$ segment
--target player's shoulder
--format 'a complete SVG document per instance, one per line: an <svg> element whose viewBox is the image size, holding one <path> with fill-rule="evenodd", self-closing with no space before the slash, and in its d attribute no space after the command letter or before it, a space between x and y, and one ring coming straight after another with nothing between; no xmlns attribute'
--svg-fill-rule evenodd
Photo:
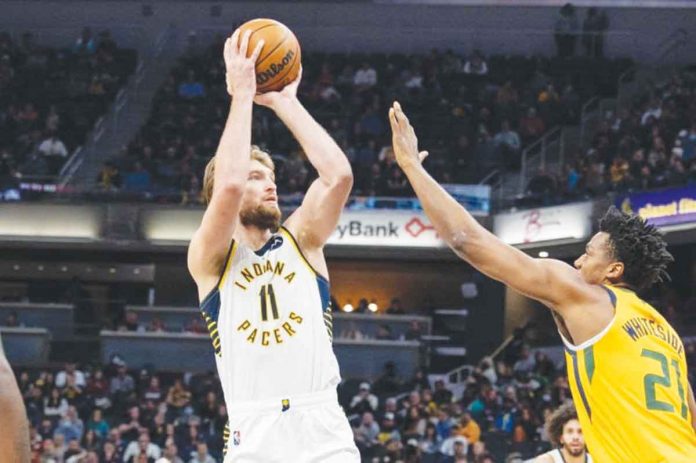
<svg viewBox="0 0 696 463"><path fill-rule="evenodd" d="M524 463L555 463L554 454L557 453L557 450L553 450L546 453L540 455L530 460L528 460Z"/></svg>

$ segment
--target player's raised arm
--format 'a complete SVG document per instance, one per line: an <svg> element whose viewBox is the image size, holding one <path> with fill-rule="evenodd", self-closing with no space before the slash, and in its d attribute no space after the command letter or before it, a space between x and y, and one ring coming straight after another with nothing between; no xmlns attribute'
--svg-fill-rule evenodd
<svg viewBox="0 0 696 463"><path fill-rule="evenodd" d="M318 172L319 178L313 182L306 194L302 204L287 221L286 225L297 237L303 249L308 250L321 248L335 229L341 212L352 188L353 178L350 163L341 149L331 137L314 119L297 99L296 94L301 77L301 72L297 79L280 92L274 92L258 96L255 102L272 108L298 141L312 164Z"/></svg>
<svg viewBox="0 0 696 463"><path fill-rule="evenodd" d="M0 434L0 461L10 463L29 463L30 457L29 432L24 404L13 373L9 364L3 353L2 342L0 338L0 420L3 430Z"/></svg>
<svg viewBox="0 0 696 463"><path fill-rule="evenodd" d="M241 37L238 30L225 42L224 53L227 74L226 78L228 91L233 97L228 118L216 152L214 164L210 164L214 170L212 191L200 226L193 236L188 252L188 268L198 286L200 298L204 297L216 283L233 235L245 185L249 174L253 99L256 92L255 63L263 44L262 40L258 43L251 56L247 57L250 30Z"/></svg>
<svg viewBox="0 0 696 463"><path fill-rule="evenodd" d="M398 164L403 169L421 202L425 212L442 238L456 254L490 277L502 282L516 290L549 306L563 315L568 309L600 300L608 303L607 295L600 289L583 281L579 272L561 261L549 259L536 259L503 242L483 227L432 178L422 166L423 159L427 156L427 151L419 152L415 133L399 104L395 103L388 113L393 134L393 146Z"/></svg>

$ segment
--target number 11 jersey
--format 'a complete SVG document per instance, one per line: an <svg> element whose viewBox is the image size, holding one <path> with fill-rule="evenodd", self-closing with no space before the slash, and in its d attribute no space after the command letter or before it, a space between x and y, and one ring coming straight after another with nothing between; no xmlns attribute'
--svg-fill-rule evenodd
<svg viewBox="0 0 696 463"><path fill-rule="evenodd" d="M207 326L213 344L218 372L228 408L233 412L235 403L272 399L335 389L340 380L339 368L332 346L332 323L329 282L314 270L303 255L295 239L287 229L282 227L262 248L256 251L241 243L233 242L228 255L225 268L218 284L201 304L201 312Z"/></svg>

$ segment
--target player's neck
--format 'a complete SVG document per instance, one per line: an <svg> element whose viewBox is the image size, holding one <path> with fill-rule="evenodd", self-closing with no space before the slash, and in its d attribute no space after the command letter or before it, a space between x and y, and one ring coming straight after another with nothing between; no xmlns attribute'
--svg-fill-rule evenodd
<svg viewBox="0 0 696 463"><path fill-rule="evenodd" d="M253 226L244 226L240 224L235 231L234 239L250 247L251 249L256 250L260 249L270 239L272 232L268 229L263 229Z"/></svg>
<svg viewBox="0 0 696 463"><path fill-rule="evenodd" d="M563 456L565 463L585 463L586 459L586 451L584 451L578 456L572 456L565 448L561 448L560 450Z"/></svg>

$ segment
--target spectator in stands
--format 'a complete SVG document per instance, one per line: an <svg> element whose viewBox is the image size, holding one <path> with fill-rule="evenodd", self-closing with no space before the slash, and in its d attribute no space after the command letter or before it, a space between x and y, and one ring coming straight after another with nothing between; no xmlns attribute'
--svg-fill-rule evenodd
<svg viewBox="0 0 696 463"><path fill-rule="evenodd" d="M484 76L488 74L488 66L480 50L474 50L472 54L465 64L463 70L465 74Z"/></svg>
<svg viewBox="0 0 696 463"><path fill-rule="evenodd" d="M149 431L143 430L140 434L137 441L131 442L126 449L123 458L124 463L142 463L142 456L146 457L148 463L154 463L161 455L161 449L155 444L150 441Z"/></svg>
<svg viewBox="0 0 696 463"><path fill-rule="evenodd" d="M50 419L52 423L56 423L68 412L69 405L66 399L62 397L59 389L55 387L51 389L50 396L44 398L43 413L43 417Z"/></svg>
<svg viewBox="0 0 696 463"><path fill-rule="evenodd" d="M135 192L142 192L147 190L151 185L151 173L144 168L143 164L139 161L135 161L133 168L130 172L127 172L124 178L123 186L125 190Z"/></svg>
<svg viewBox="0 0 696 463"><path fill-rule="evenodd" d="M103 440L107 437L110 430L110 427L108 423L103 417L102 410L98 408L93 408L91 419L87 422L87 429L94 432L98 439Z"/></svg>
<svg viewBox="0 0 696 463"><path fill-rule="evenodd" d="M347 339L360 340L366 337L353 321L348 323L348 327L342 330L337 338L343 339Z"/></svg>
<svg viewBox="0 0 696 463"><path fill-rule="evenodd" d="M156 317L153 317L148 328L149 333L150 332L166 332L167 330L163 320L159 317L155 316Z"/></svg>
<svg viewBox="0 0 696 463"><path fill-rule="evenodd" d="M527 111L525 115L520 119L519 128L520 135L524 143L527 144L542 136L546 128L543 120L537 113L536 107L531 106Z"/></svg>
<svg viewBox="0 0 696 463"><path fill-rule="evenodd" d="M113 191L117 191L121 187L122 181L119 170L113 162L106 161L97 176L97 184L100 189L110 192Z"/></svg>
<svg viewBox="0 0 696 463"><path fill-rule="evenodd" d="M440 441L444 441L451 436L454 423L451 418L448 406L443 403L439 408L437 412L437 419L435 423L436 431Z"/></svg>
<svg viewBox="0 0 696 463"><path fill-rule="evenodd" d="M393 340L393 337L390 326L386 324L382 324L378 326L376 336L375 334L375 339L380 340Z"/></svg>
<svg viewBox="0 0 696 463"><path fill-rule="evenodd" d="M389 307L384 311L388 314L393 315L402 315L405 313L401 305L401 302L399 298L392 298Z"/></svg>
<svg viewBox="0 0 696 463"><path fill-rule="evenodd" d="M207 328L203 325L201 316L197 314L192 317L188 324L187 323L183 331L187 332L199 334L207 334Z"/></svg>
<svg viewBox="0 0 696 463"><path fill-rule="evenodd" d="M206 94L204 85L196 79L195 72L192 70L188 70L187 77L186 81L180 84L178 90L178 94L181 98L188 99L203 98Z"/></svg>
<svg viewBox="0 0 696 463"><path fill-rule="evenodd" d="M57 453L52 439L49 438L42 441L42 448L40 456L40 463L59 463L59 457Z"/></svg>
<svg viewBox="0 0 696 463"><path fill-rule="evenodd" d="M554 30L554 36L559 57L571 57L575 52L575 47L579 28L577 14L574 6L570 3L566 3L559 11L557 15Z"/></svg>
<svg viewBox="0 0 696 463"><path fill-rule="evenodd" d="M144 390L142 395L145 400L152 401L156 403L161 402L163 395L162 390L160 386L160 381L158 376L154 375L149 380L148 387Z"/></svg>
<svg viewBox="0 0 696 463"><path fill-rule="evenodd" d="M654 98L647 104L644 112L641 117L641 125L645 126L652 122L660 119L662 115L662 103L659 98Z"/></svg>
<svg viewBox="0 0 696 463"><path fill-rule="evenodd" d="M190 403L191 397L191 393L184 385L181 379L177 378L175 381L173 386L169 388L166 399L166 402L169 408L168 413L170 413L174 416L179 416L186 406L187 407Z"/></svg>
<svg viewBox="0 0 696 463"><path fill-rule="evenodd" d="M495 136L493 141L498 151L499 155L507 166L512 167L517 167L519 164L519 160L521 144L520 137L510 126L509 121L505 120L501 124L501 129Z"/></svg>
<svg viewBox="0 0 696 463"><path fill-rule="evenodd" d="M158 463L185 463L178 455L178 449L176 445L173 441L169 441L165 446L160 459L155 462Z"/></svg>
<svg viewBox="0 0 696 463"><path fill-rule="evenodd" d="M136 332L141 332L145 331L143 326L139 323L138 316L137 312L130 310L126 310L124 322L118 329L124 329L127 331Z"/></svg>
<svg viewBox="0 0 696 463"><path fill-rule="evenodd" d="M351 400L349 408L351 412L360 414L368 411L373 413L378 410L379 401L376 395L372 394L370 384L366 382L362 382L359 386L358 392Z"/></svg>
<svg viewBox="0 0 696 463"><path fill-rule="evenodd" d="M55 434L64 435L65 441L69 442L74 439L79 442L82 438L84 431L84 425L81 419L78 417L77 412L74 406L69 406L63 418L56 429Z"/></svg>
<svg viewBox="0 0 696 463"><path fill-rule="evenodd" d="M95 406L103 410L108 409L111 405L111 401L108 396L109 392L109 383L105 377L101 369L96 369L92 374L88 380L85 392L87 396L91 397Z"/></svg>
<svg viewBox="0 0 696 463"><path fill-rule="evenodd" d="M453 395L451 391L445 388L444 380L439 379L435 381L433 394L433 398L434 402L440 406L451 403Z"/></svg>
<svg viewBox="0 0 696 463"><path fill-rule="evenodd" d="M80 36L76 41L73 47L73 52L80 54L85 54L89 55L93 54L96 50L97 45L93 35L90 27L84 27Z"/></svg>
<svg viewBox="0 0 696 463"><path fill-rule="evenodd" d="M362 456L370 456L373 447L379 443L378 438L380 431L379 425L374 420L374 416L372 412L366 411L362 413L361 420L358 427L353 429L356 444Z"/></svg>
<svg viewBox="0 0 696 463"><path fill-rule="evenodd" d="M73 362L66 362L65 369L61 371L56 375L55 380L55 386L62 389L62 388L66 387L68 379L72 378L75 386L82 388L86 387L85 377L84 373L76 368L76 364Z"/></svg>
<svg viewBox="0 0 696 463"><path fill-rule="evenodd" d="M120 455L115 444L111 440L103 443L101 451L99 455L99 461L102 463L123 463Z"/></svg>
<svg viewBox="0 0 696 463"><path fill-rule="evenodd" d="M409 324L409 328L405 334L404 337L405 340L420 340L422 335L424 334L422 325L416 320L412 320Z"/></svg>
<svg viewBox="0 0 696 463"><path fill-rule="evenodd" d="M582 41L586 56L597 58L604 58L604 36L609 25L609 21L605 12L595 7L590 7L587 11L582 27L583 34Z"/></svg>
<svg viewBox="0 0 696 463"><path fill-rule="evenodd" d="M689 130L684 130L679 133L678 140L681 146L681 153L680 158L685 162L689 162L696 159L696 119L695 117L691 124Z"/></svg>
<svg viewBox="0 0 696 463"><path fill-rule="evenodd" d="M199 442L197 445L197 451L193 454L191 459L188 463L216 463L215 459L208 453L208 445L204 442Z"/></svg>
<svg viewBox="0 0 696 463"><path fill-rule="evenodd" d="M38 151L46 158L48 164L50 175L57 175L64 162L68 155L67 149L64 143L58 138L56 132L48 133L48 137L41 142L38 147Z"/></svg>
<svg viewBox="0 0 696 463"><path fill-rule="evenodd" d="M125 403L133 393L135 389L135 383L133 377L127 373L127 367L125 363L121 361L117 366L117 375L111 379L109 391L115 403L119 405Z"/></svg>
<svg viewBox="0 0 696 463"><path fill-rule="evenodd" d="M361 66L355 73L353 80L353 84L358 91L363 91L368 90L377 85L378 80L378 76L376 70L371 66L369 62L365 61Z"/></svg>
<svg viewBox="0 0 696 463"><path fill-rule="evenodd" d="M455 435L444 440L441 446L440 453L444 456L439 461L439 463L467 463L467 456L468 446L467 441L464 437Z"/></svg>

